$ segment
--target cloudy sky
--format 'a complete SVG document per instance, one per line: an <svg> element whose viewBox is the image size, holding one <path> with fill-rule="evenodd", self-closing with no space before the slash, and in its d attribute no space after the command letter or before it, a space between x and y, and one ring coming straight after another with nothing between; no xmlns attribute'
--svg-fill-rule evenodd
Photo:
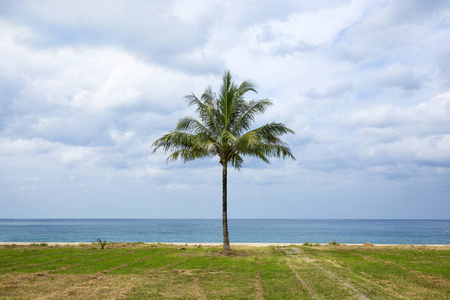
<svg viewBox="0 0 450 300"><path fill-rule="evenodd" d="M153 141L174 128L179 118L194 114L182 98L189 93L201 94L209 85L217 91L224 71L230 69L237 83L250 78L257 84L258 94L248 95L256 99L271 98L275 104L254 125L275 121L284 123L297 134L285 137L298 160L273 160L270 165L248 158L240 171L229 170L229 218L450 218L450 1L329 0L313 1L91 1L16 1L2 0L0 9L0 218L221 218L221 167L217 159L204 159L185 164L178 162L166 164L164 152L150 153Z"/></svg>

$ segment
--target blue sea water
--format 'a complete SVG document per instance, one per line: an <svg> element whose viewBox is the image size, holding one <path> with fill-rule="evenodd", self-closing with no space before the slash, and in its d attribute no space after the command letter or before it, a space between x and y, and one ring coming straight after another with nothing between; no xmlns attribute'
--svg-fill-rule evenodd
<svg viewBox="0 0 450 300"><path fill-rule="evenodd" d="M231 243L236 242L287 243L327 243L334 240L340 243L362 243L369 242L379 244L450 244L450 220L316 220L230 219L229 224L229 231ZM0 242L92 242L100 238L109 242L192 242L222 242L222 221L218 219L0 219Z"/></svg>

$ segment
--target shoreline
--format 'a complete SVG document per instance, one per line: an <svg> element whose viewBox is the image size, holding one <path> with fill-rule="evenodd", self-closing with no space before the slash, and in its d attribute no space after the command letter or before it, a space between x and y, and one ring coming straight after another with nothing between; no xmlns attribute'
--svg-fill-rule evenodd
<svg viewBox="0 0 450 300"><path fill-rule="evenodd" d="M41 245L39 244L44 243L50 246L62 246L66 245L68 246L87 245L95 244L98 242L0 242L0 246L15 245L19 246L36 245ZM289 246L293 245L298 246L303 246L303 243L238 243L231 243L231 246L242 246L257 247L280 246ZM165 245L188 246L208 246L213 247L222 246L224 243L193 243L171 242L154 242L150 243L142 243L145 244L161 244ZM402 246L427 247L450 247L450 244L371 244L374 246L381 247L385 246L389 247ZM365 246L365 244L351 244L341 243L338 245L332 245L335 246ZM328 246L328 243L319 243L320 246ZM120 243L118 242L110 242L113 243ZM126 244L133 244L132 242Z"/></svg>

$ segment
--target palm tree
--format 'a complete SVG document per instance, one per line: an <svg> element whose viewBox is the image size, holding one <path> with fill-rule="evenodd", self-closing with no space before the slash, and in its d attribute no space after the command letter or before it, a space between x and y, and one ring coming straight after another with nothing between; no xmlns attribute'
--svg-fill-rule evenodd
<svg viewBox="0 0 450 300"><path fill-rule="evenodd" d="M278 137L282 135L294 132L283 124L273 122L250 131L250 126L254 121L256 116L262 114L273 102L268 99L246 101L243 96L249 91L256 92L254 84L249 81L244 81L238 87L232 80L232 76L228 70L223 74L223 82L218 96L208 87L199 99L193 94L185 96L188 106L195 106L199 119L188 117L180 119L174 131L164 135L153 143L153 153L160 148L171 153L167 160L174 161L180 158L185 162L200 158L218 156L223 169L222 173L223 195L222 211L223 219L223 249L228 252L230 248L227 220L227 168L228 164L239 170L242 165L244 155L260 158L265 162L269 163L268 157L288 157L295 159L288 145Z"/></svg>

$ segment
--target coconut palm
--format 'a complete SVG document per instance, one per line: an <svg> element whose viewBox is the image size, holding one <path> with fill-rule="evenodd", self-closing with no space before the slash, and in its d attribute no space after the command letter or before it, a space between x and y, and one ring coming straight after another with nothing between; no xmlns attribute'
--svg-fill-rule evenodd
<svg viewBox="0 0 450 300"><path fill-rule="evenodd" d="M171 155L166 160L173 161L180 159L185 162L205 157L218 157L223 169L222 173L223 195L222 211L223 221L223 249L227 252L230 248L227 220L227 168L229 164L239 170L243 162L243 156L250 156L262 159L265 163L269 163L268 157L289 158L295 159L288 145L278 137L282 135L294 132L283 124L273 122L252 130L250 126L254 121L256 116L264 113L267 108L272 105L272 101L267 99L257 100L245 100L244 96L249 92L256 92L254 84L249 81L244 81L238 86L233 82L231 73L228 71L223 74L223 82L218 96L208 87L199 99L193 94L185 96L188 105L195 107L199 118L187 117L180 119L174 131L164 135L153 143L153 152L160 148Z"/></svg>

